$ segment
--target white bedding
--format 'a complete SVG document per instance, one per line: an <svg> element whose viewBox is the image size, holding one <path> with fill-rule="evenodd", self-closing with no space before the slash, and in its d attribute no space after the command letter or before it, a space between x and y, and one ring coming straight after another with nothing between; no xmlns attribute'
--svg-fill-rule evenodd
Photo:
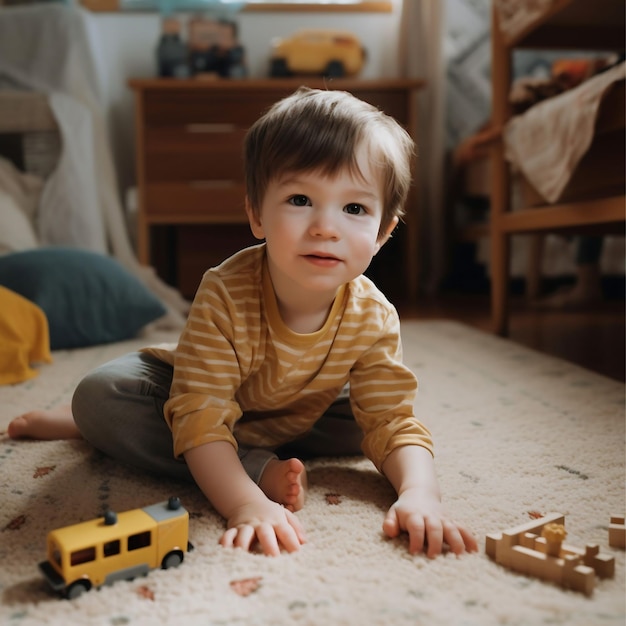
<svg viewBox="0 0 626 626"><path fill-rule="evenodd" d="M118 192L105 118L99 102L97 81L88 29L89 13L78 7L56 4L39 4L30 6L6 7L0 11L0 77L26 89L46 93L62 134L63 148L57 167L47 180L43 190L38 213L37 234L41 245L69 245L111 254L130 271L141 278L169 309L168 324L181 325L188 305L178 292L169 287L156 276L152 268L142 266L138 263L128 236Z"/></svg>

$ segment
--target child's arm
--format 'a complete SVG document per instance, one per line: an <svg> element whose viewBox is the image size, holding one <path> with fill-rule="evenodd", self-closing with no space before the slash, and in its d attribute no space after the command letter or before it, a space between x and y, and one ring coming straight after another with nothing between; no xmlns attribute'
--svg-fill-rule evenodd
<svg viewBox="0 0 626 626"><path fill-rule="evenodd" d="M185 453L185 459L197 484L214 507L227 521L227 529L220 541L223 546L232 547L240 547L249 551L256 538L259 542L266 555L279 555L281 545L289 552L297 551L304 540L304 532L297 518L291 511L268 499L258 486L248 477L231 443L224 441L216 441L191 449Z"/></svg>
<svg viewBox="0 0 626 626"><path fill-rule="evenodd" d="M427 549L427 557L433 558L441 553L443 542L447 543L455 554L461 554L466 551L472 552L478 549L477 543L471 532L464 526L452 520L448 515L442 504L433 457L427 449L416 445L406 445L393 450L383 463L383 472L396 490L398 498L389 510L383 523L383 530L390 537L397 537L402 530L409 534L409 551L414 554Z"/></svg>

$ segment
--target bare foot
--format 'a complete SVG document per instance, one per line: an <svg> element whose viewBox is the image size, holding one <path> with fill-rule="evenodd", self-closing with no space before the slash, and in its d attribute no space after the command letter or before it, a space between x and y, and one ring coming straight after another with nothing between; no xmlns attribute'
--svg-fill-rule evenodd
<svg viewBox="0 0 626 626"><path fill-rule="evenodd" d="M70 405L64 405L51 410L34 410L14 418L10 423L7 430L9 436L14 439L28 438L42 440L53 440L82 438L73 418Z"/></svg>
<svg viewBox="0 0 626 626"><path fill-rule="evenodd" d="M281 504L293 512L302 509L305 500L307 484L306 473L303 463L297 457L286 460L270 460L263 472L259 485L264 493L272 500Z"/></svg>
<svg viewBox="0 0 626 626"><path fill-rule="evenodd" d="M586 309L590 308L598 304L602 299L602 291L585 291L576 287L570 290L560 290L536 303L534 307L544 310L553 310L572 311Z"/></svg>

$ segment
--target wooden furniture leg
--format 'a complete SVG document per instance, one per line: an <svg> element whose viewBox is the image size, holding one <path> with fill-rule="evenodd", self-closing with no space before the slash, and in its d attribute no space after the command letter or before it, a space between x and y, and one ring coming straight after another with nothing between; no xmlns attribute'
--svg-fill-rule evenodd
<svg viewBox="0 0 626 626"><path fill-rule="evenodd" d="M492 176L490 205L491 265L492 324L494 333L505 335L508 331L508 299L510 264L510 236L505 230L502 221L509 209L510 201L510 172L504 156L504 146L501 138L491 144L491 170ZM501 134L509 115L508 93L511 76L511 57L509 52L505 50L497 23L497 13L494 6L492 13L493 24L492 29L492 123L495 131Z"/></svg>

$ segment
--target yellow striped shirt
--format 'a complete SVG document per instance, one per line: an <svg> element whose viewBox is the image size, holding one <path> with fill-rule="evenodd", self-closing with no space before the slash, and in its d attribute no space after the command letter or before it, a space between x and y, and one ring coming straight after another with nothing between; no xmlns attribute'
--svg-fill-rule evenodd
<svg viewBox="0 0 626 626"><path fill-rule="evenodd" d="M272 448L305 435L336 398L346 382L350 382L350 401L355 420L364 432L363 451L380 470L387 455L396 447L412 444L425 447L432 453L431 433L413 416L417 382L415 376L402 362L399 320L396 310L368 278L361 276L340 288L323 328L311 334L296 334L282 322L265 259L265 245L261 244L241 251L204 275L177 347L172 350L153 348L148 351L174 366L173 383L163 412L173 434L175 456L206 443L222 440L251 447Z"/></svg>

